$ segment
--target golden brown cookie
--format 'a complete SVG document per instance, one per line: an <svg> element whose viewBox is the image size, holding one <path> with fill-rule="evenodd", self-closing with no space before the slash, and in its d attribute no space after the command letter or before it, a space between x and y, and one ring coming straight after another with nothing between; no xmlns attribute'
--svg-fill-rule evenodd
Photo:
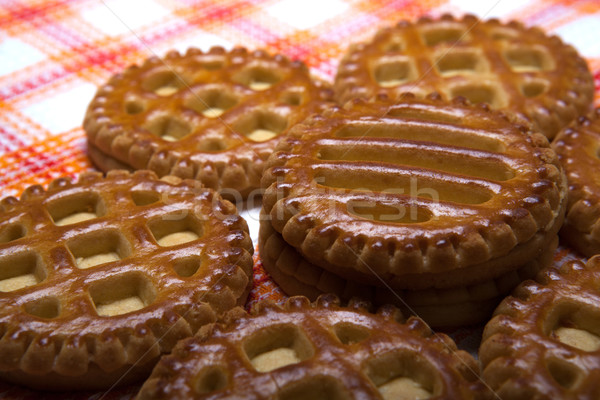
<svg viewBox="0 0 600 400"><path fill-rule="evenodd" d="M338 299L332 295L321 297L312 305L306 297L291 297L283 307L266 302L260 303L249 316L241 310L231 314L225 322L204 327L196 337L180 342L171 355L162 359L142 388L137 399L296 399L333 400L352 399L476 399L485 393L477 375L477 362L467 353L457 349L453 341L446 335L433 333L420 319L411 318L404 322L401 313L393 307L383 307L375 315L368 312L365 304L352 301L348 307L340 307Z"/></svg>
<svg viewBox="0 0 600 400"><path fill-rule="evenodd" d="M394 26L380 30L370 42L352 45L341 62L335 81L336 98L342 102L358 97L370 97L378 93L385 93L392 98L408 91L422 95L435 91L447 98L462 96L475 103L486 102L493 108L509 110L530 120L536 128L550 138L579 115L587 112L592 104L594 89L593 78L586 63L571 46L565 44L556 36L549 36L538 28L527 28L515 20L505 24L493 19L482 22L470 14L460 18L445 15L438 19L421 18L415 23L403 21Z"/></svg>
<svg viewBox="0 0 600 400"><path fill-rule="evenodd" d="M396 289L422 290L432 288L464 287L488 281L514 270L539 256L562 224L566 202L566 179L556 156L544 136L512 122L506 116L483 107L468 106L458 100L448 104L437 98L417 99L409 94L396 101L381 100L368 103L358 99L344 108L333 108L322 115L315 116L292 129L269 160L263 181L266 190L262 207L275 229L310 262L348 279L376 285L380 278Z"/></svg>
<svg viewBox="0 0 600 400"><path fill-rule="evenodd" d="M524 280L534 278L541 269L551 265L558 240L556 234L545 247L545 251L535 259L518 268L492 280L473 285L438 289L412 290L395 289L380 281L378 285L368 285L361 281L355 282L339 276L309 262L293 247L286 243L281 236L272 227L269 221L262 220L260 225L259 242L259 252L263 267L287 295L303 295L314 301L320 294L333 293L345 301L357 296L376 305L392 304L400 308L405 315L416 315L433 328L462 326L486 322L500 301Z"/></svg>
<svg viewBox="0 0 600 400"><path fill-rule="evenodd" d="M311 80L307 66L297 61L292 62L282 55L272 56L263 51L249 52L239 47L227 53L223 48L215 47L206 52L191 48L184 55L172 50L163 60L152 56L140 66L134 65L115 75L99 90L89 106L84 122L89 144L89 155L94 163L106 171L114 168L151 169L161 176L170 174L184 178L196 178L215 190L228 189L246 195L250 190L259 187L264 161L271 153L282 134L311 113L319 111L333 94L322 83Z"/></svg>
<svg viewBox="0 0 600 400"><path fill-rule="evenodd" d="M596 109L589 118L581 117L578 121L562 131L553 142L553 146L564 168L569 184L567 215L561 231L561 238L573 247L588 257L600 253L600 176L598 172L600 168L600 109Z"/></svg>
<svg viewBox="0 0 600 400"><path fill-rule="evenodd" d="M516 289L512 295L504 300L495 312L495 316L486 326L479 354L483 369L483 377L500 398L517 400L526 399L544 400L557 399L600 399L600 257L594 257L587 264L577 261L566 262L560 267L550 268L540 273L536 281L526 281Z"/></svg>
<svg viewBox="0 0 600 400"><path fill-rule="evenodd" d="M26 188L20 200L10 196L0 201L0 378L35 388L69 390L88 388L100 389L142 378L148 374L161 354L169 352L178 340L193 335L201 326L214 321L221 314L244 302L249 290L253 249L245 221L238 215L235 207L210 189L200 188L197 182L168 177L169 182L158 179L154 173L143 171L132 174L122 171L111 171L105 179L98 173L83 173L75 184L64 178L53 181L46 192L40 185Z"/></svg>

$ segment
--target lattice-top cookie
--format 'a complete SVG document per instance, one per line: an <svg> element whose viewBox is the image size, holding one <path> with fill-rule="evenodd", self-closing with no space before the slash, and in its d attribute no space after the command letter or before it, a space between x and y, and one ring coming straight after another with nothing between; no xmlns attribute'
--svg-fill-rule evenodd
<svg viewBox="0 0 600 400"><path fill-rule="evenodd" d="M565 170L569 185L567 213L566 220L561 232L563 238L570 245L589 257L600 253L600 176L598 172L600 168L600 109L596 109L589 119L582 116L578 121L562 131L553 142L553 146Z"/></svg>
<svg viewBox="0 0 600 400"><path fill-rule="evenodd" d="M282 55L271 56L263 51L248 52L241 47L228 52L218 46L205 53L197 49L189 49L184 55L172 50L163 60L152 56L140 66L135 65L112 77L107 84L101 87L89 107L84 122L93 161L103 170L116 168L151 169L161 176L169 174L185 178L199 178L206 186L216 189L229 188L244 193L259 186L264 160L270 155L281 134L313 112L317 112L332 95L321 83L311 80L307 66L298 61L292 62Z"/></svg>
<svg viewBox="0 0 600 400"><path fill-rule="evenodd" d="M484 379L501 399L600 399L600 257L594 257L585 265L578 261L567 262L559 268L550 268L539 274L538 282L526 281L514 291L513 295L505 299L495 312L496 316L486 326L480 351Z"/></svg>
<svg viewBox="0 0 600 400"><path fill-rule="evenodd" d="M270 158L262 185L267 188L263 201L263 207L275 229L310 261L326 269L335 266L337 275L348 277L358 271L363 279L376 274L394 288L421 289L429 287L457 287L492 279L535 258L549 238L556 234L564 215L566 191L565 178L557 158L544 136L510 122L505 115L480 107L468 106L457 100L451 104L434 97L420 100L410 94L396 101L383 100L367 103L358 99L344 109L335 108L294 128Z"/></svg>
<svg viewBox="0 0 600 400"><path fill-rule="evenodd" d="M46 192L41 186L28 187L19 200L9 196L0 202L0 378L34 387L57 389L101 388L139 378L151 369L158 356L171 350L177 340L194 334L200 326L215 320L218 315L244 302L248 292L253 250L245 221L238 215L234 206L209 189L198 188L197 182L172 179L173 183L158 180L154 174L147 171L131 174L114 170L105 179L98 173L84 173L76 184L62 178L52 182Z"/></svg>
<svg viewBox="0 0 600 400"><path fill-rule="evenodd" d="M442 334L434 334L420 319L410 318L405 324L397 321L402 318L398 310L391 307L381 308L377 314L369 314L363 305L354 301L346 308L341 308L335 295L321 296L313 305L304 297L291 297L283 308L270 303L260 303L249 316L241 311L230 314L227 323L208 325L196 337L180 342L171 355L162 359L140 391L137 399L276 399L280 400L301 399L327 400L358 399L477 399L484 393L476 372L477 364L468 353L458 350L450 338Z"/></svg>
<svg viewBox="0 0 600 400"><path fill-rule="evenodd" d="M341 101L383 92L393 96L409 91L423 95L435 90L448 98L463 96L475 103L486 102L494 108L511 110L531 120L535 126L550 138L580 114L586 113L593 100L594 87L593 80L586 63L571 46L565 45L557 36L548 36L538 28L526 28L519 22L501 23L495 19L482 21L470 15L457 19L445 14L439 21L421 17L415 24L404 21L393 27L380 30L370 42L353 45L341 62L335 82L336 98Z"/></svg>

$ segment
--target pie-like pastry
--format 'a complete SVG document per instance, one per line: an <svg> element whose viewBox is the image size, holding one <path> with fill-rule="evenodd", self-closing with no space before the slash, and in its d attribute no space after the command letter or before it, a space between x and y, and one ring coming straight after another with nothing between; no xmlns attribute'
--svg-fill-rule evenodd
<svg viewBox="0 0 600 400"><path fill-rule="evenodd" d="M117 168L154 170L159 176L169 175L198 179L206 186L217 190L228 189L244 195L254 188L259 187L264 161L271 153L282 134L295 124L322 107L333 93L320 82L311 80L308 69L303 63L290 60L281 55L272 56L262 51L249 52L240 47L228 52L217 46L206 52L191 48L184 55L172 50L163 60L152 56L140 66L135 65L114 76L99 90L89 106L84 122L89 147L88 152L93 162L104 171Z"/></svg>
<svg viewBox="0 0 600 400"><path fill-rule="evenodd" d="M376 305L392 304L400 308L405 315L414 315L424 320L429 326L434 328L464 326L487 322L500 301L524 280L534 278L540 270L551 265L558 240L556 234L538 257L515 270L506 273L492 280L472 285L439 289L409 290L395 289L383 283L379 286L373 286L360 282L355 282L339 276L309 262L293 247L284 241L280 234L276 232L268 221L263 220L260 225L259 242L259 253L264 269L288 296L302 295L312 300L325 293L333 293L345 301L357 296Z"/></svg>
<svg viewBox="0 0 600 400"><path fill-rule="evenodd" d="M137 399L312 399L316 400L385 399L477 399L485 392L477 374L478 366L470 354L457 349L455 343L447 335L434 333L419 319L411 318L404 322L401 313L393 307L383 307L375 314L368 313L365 303L351 302L348 307L340 307L338 299L332 295L321 297L312 305L306 297L291 297L282 308L269 302L258 303L249 316L241 310L230 314L225 322L209 325L202 329L197 336L180 342L171 354L160 361L138 395Z"/></svg>
<svg viewBox="0 0 600 400"><path fill-rule="evenodd" d="M574 248L589 257L600 253L600 113L599 107L590 118L582 117L575 123L561 132L553 142L553 146L564 168L569 184L567 215L561 231L561 238Z"/></svg>
<svg viewBox="0 0 600 400"><path fill-rule="evenodd" d="M396 289L422 290L432 288L465 287L492 280L512 271L539 257L556 234L563 220L566 203L566 179L556 156L545 137L511 121L505 115L482 106L468 106L458 98L449 104L434 96L422 100L408 94L395 101L383 99L371 102L357 99L343 108L335 107L321 115L314 116L292 129L269 160L263 179L265 190L263 209L275 230L307 260L344 278L374 285L386 284Z"/></svg>
<svg viewBox="0 0 600 400"><path fill-rule="evenodd" d="M506 298L497 309L494 317L485 328L479 354L483 369L483 378L501 399L600 399L600 257L593 257L586 265L579 261L570 261L559 267L550 268L540 273L536 281L527 281L520 285L511 296Z"/></svg>
<svg viewBox="0 0 600 400"><path fill-rule="evenodd" d="M538 28L527 28L515 20L505 25L494 19L482 21L469 14L458 20L447 14L436 20L421 18L415 23L403 21L394 26L380 30L370 42L352 45L341 62L335 81L336 98L343 102L356 97L370 97L378 93L387 93L391 98L408 91L422 95L435 91L448 98L462 96L474 103L484 102L497 109L507 109L528 119L549 138L554 137L562 127L589 110L593 100L594 84L586 62L571 46L564 44L557 36L548 36Z"/></svg>
<svg viewBox="0 0 600 400"><path fill-rule="evenodd" d="M222 314L245 301L249 288L253 250L246 223L237 213L236 208L210 189L200 188L197 182L166 177L169 181L159 180L154 173L142 170L132 175L123 171L111 171L105 179L98 173L83 173L75 184L64 178L53 181L46 192L38 185L27 188L19 201L11 196L0 201L0 378L35 388L69 390L88 388L101 389L143 378L149 373L161 354L169 352L178 340L193 335L201 326L214 321Z"/></svg>

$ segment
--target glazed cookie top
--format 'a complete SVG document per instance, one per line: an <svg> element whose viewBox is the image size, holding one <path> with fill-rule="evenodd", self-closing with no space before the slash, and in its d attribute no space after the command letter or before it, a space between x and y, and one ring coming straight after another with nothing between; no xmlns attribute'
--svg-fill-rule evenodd
<svg viewBox="0 0 600 400"><path fill-rule="evenodd" d="M514 291L513 295L505 299L497 309L494 317L486 326L480 351L484 379L501 398L520 399L595 399L600 397L600 300L600 257L594 257L585 265L579 261L567 262L559 268L550 268L539 274L538 282L526 281Z"/></svg>
<svg viewBox="0 0 600 400"><path fill-rule="evenodd" d="M394 101L385 99L369 102L357 99L343 108L334 108L295 127L270 158L263 179L263 186L267 188L263 201L263 208L275 229L291 244L312 260L323 256L321 266L329 264L387 276L399 276L406 280L412 274L452 271L505 255L537 234L555 229L564 214L566 191L565 177L557 158L544 136L512 122L506 116L483 107L469 106L457 100L447 104L434 95L420 100L409 94Z"/></svg>
<svg viewBox="0 0 600 400"><path fill-rule="evenodd" d="M557 36L549 36L537 28L527 28L515 21L505 24L493 19L482 22L470 14L459 19L446 14L439 19L422 18L414 23L403 21L394 26L380 30L370 42L352 45L341 62L335 82L336 98L343 102L356 97L369 97L379 93L387 93L391 98L408 91L423 95L436 90L448 99L462 95L474 103L486 102L493 108L509 110L529 119L536 128L550 138L579 115L587 112L593 100L594 87L593 80L586 63L571 46L565 45Z"/></svg>
<svg viewBox="0 0 600 400"><path fill-rule="evenodd" d="M0 371L20 370L32 374L55 373L72 376L83 375L92 363L106 372L152 358L171 349L177 340L194 334L198 328L244 301L247 294L252 265L252 246L245 221L238 215L234 206L209 189L199 188L197 182L171 178L168 182L147 171L131 174L121 171L111 171L105 179L98 173L83 173L75 184L64 178L53 181L46 192L40 185L26 188L20 200L10 197L0 201Z"/></svg>
<svg viewBox="0 0 600 400"><path fill-rule="evenodd" d="M484 392L482 383L478 379L476 361L467 353L457 349L453 341L444 334L435 334L419 319L411 318L403 324L400 312L392 307L381 308L377 314L368 313L365 303L353 302L347 307L340 307L338 299L332 295L323 295L312 304L304 297L291 297L282 308L268 302L259 303L249 316L241 310L230 314L224 323L209 325L202 329L196 337L180 342L171 355L162 359L140 391L137 399L209 399L257 398L288 399L396 399L400 398L463 399L479 398Z"/></svg>
<svg viewBox="0 0 600 400"><path fill-rule="evenodd" d="M258 187L264 159L269 156L282 134L310 114L319 110L333 93L320 82L311 80L308 68L299 61L292 61L281 55L272 56L263 51L248 52L245 48L236 48L228 52L218 46L206 52L191 48L184 55L172 50L163 60L152 56L140 66L134 65L115 75L99 90L89 106L84 122L84 126L90 143L108 155L135 169L151 169L161 176L170 174L185 178L195 178L214 189L229 188L242 191Z"/></svg>

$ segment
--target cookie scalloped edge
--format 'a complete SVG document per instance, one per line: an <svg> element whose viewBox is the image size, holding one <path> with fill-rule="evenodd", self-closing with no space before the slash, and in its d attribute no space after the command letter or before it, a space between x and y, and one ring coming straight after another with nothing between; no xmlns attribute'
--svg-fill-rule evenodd
<svg viewBox="0 0 600 400"><path fill-rule="evenodd" d="M379 95L375 100L354 99L342 107L333 107L321 115L316 115L295 126L279 144L267 162L261 183L265 191L263 198L263 211L270 215L273 227L284 236L286 241L298 249L318 249L327 263L337 265L333 249L350 248L354 256L345 258L344 266L362 271L364 261L376 272L391 271L398 272L400 265L403 270L437 272L432 270L431 260L437 257L445 260L445 265L472 265L476 261L488 260L506 254L520 243L526 242L536 233L551 228L555 221L562 219L565 213L567 184L563 169L544 134L531 131L528 125L516 125L516 129L526 134L526 139L536 150L534 154L540 165L537 170L541 191L527 199L509 215L501 215L486 227L470 234L465 240L468 251L460 250L462 243L455 244L449 237L440 247L429 240L418 247L407 243L404 250L397 245L387 257L370 257L373 252L385 245L382 241L372 238L362 239L356 236L345 236L339 231L326 226L320 227L309 217L300 214L294 204L291 183L286 181L286 176L290 169L286 164L294 158L293 151L303 132L327 118L344 117L345 111L354 109L358 106L371 104L375 106L390 107L396 104L385 95ZM455 98L450 103L446 102L436 93L431 93L427 98L415 101L441 105L449 105L483 112L515 124L512 114L492 110L486 105L471 105L463 98ZM406 92L399 101L414 101L416 95ZM324 241L323 232L328 235Z"/></svg>
<svg viewBox="0 0 600 400"><path fill-rule="evenodd" d="M573 247L586 256L590 257L600 253L600 198L590 194L590 183L581 182L579 177L572 178L569 168L565 166L569 187L566 217L560 236ZM552 143L560 161L564 163L566 156L565 152L573 152L575 146L566 144L563 139L576 135L581 135L580 131L593 124L600 127L600 107L588 116L582 116L568 127L562 130ZM572 183L571 179L578 181Z"/></svg>
<svg viewBox="0 0 600 400"><path fill-rule="evenodd" d="M198 292L192 305L178 304L147 321L125 329L119 328L94 335L64 335L59 333L27 331L5 322L0 324L0 376L32 386L50 389L64 389L64 385L87 389L106 387L105 377L120 369L124 376L116 375L120 384L128 382L126 374L137 380L144 375L162 353L169 352L180 339L191 336L202 326L216 320L221 315L245 299L250 290L253 248L246 223L229 201L219 198L216 205L222 213L237 216L228 220L229 230L243 233L234 251L228 255L229 269L225 271L217 284L207 293ZM102 180L117 180L129 177L159 180L154 172L142 170L131 173L125 171L115 170L107 173L106 178L97 172L84 172L75 183L70 178L62 177L51 181L47 191L40 185L30 186L24 190L20 200L11 196L0 200L0 212L9 212L20 203L31 198L53 193L81 184L89 184ZM198 182L170 176L159 179L171 185L198 191ZM202 192L212 196L220 196L211 189L201 188Z"/></svg>
<svg viewBox="0 0 600 400"><path fill-rule="evenodd" d="M179 359L190 360L193 352L203 345L226 340L227 335L238 330L240 323L252 325L254 320L266 322L257 329L268 329L269 324L277 324L279 320L276 315L282 312L309 312L314 309L335 312L358 313L362 315L370 314L382 322L396 324L405 334L426 340L423 345L442 358L450 370L455 371L457 379L464 380L464 384L471 388L470 395L474 398L487 398L487 392L478 375L478 364L469 353L458 349L456 343L446 334L433 332L421 319L414 317L405 318L399 309L391 305L385 305L375 309L370 302L355 297L343 304L335 294L322 294L313 302L303 296L292 296L280 305L268 299L259 301L248 312L241 308L233 309L217 322L203 326L195 337L182 340L174 349L172 354L164 357L140 391L137 399L154 398L174 395L169 392L169 381L173 376L172 366L177 364Z"/></svg>
<svg viewBox="0 0 600 400"><path fill-rule="evenodd" d="M370 97L384 91L383 90L375 91L363 88L355 83L352 69L347 68L346 64L354 55L373 42L381 35L397 28L426 25L432 22L451 22L473 24L483 23L492 25L496 27L506 27L518 30L542 38L554 46L560 46L566 54L559 62L566 64L573 72L572 85L565 85L558 95L556 99L543 99L543 103L531 111L523 111L519 113L525 118L529 118L536 127L546 134L550 140L563 128L580 115L588 111L593 101L594 93L594 82L586 61L581 57L573 46L565 43L556 35L548 35L538 27L526 27L523 23L513 20L503 24L496 18L482 20L472 14L466 14L458 19L451 14L445 13L438 19L433 19L429 17L421 17L414 23L407 20L402 20L395 25L380 29L368 42L355 43L351 45L342 59L335 78L334 89L336 93L336 99L342 103L357 97Z"/></svg>
<svg viewBox="0 0 600 400"><path fill-rule="evenodd" d="M479 353L483 379L503 398L525 399L536 398L578 398L586 393L578 393L570 388L562 385L556 378L548 365L553 362L569 364L569 359L579 360L580 366L585 364L585 360L580 360L582 351L561 342L546 332L545 320L552 311L558 295L564 301L577 301L569 298L569 294L581 296L582 290L581 283L600 282L600 257L595 256L586 263L579 260L566 261L562 265L549 267L541 271L534 280L528 280L520 284L497 308L492 319L485 326ZM600 374L591 370L588 374L578 378L577 385L585 390L590 399L598 395L597 381ZM600 299L596 290L588 288L582 296L591 296L586 300L595 302ZM598 352L585 353L596 360L591 365L598 363Z"/></svg>
<svg viewBox="0 0 600 400"><path fill-rule="evenodd" d="M340 276L312 264L299 255L294 248L285 243L282 237L274 231L267 237L270 228L264 229L261 223L261 231L259 235L259 251L265 269L284 290L293 286L294 290L288 295L303 295L313 299L324 293L334 293L345 300L357 296L377 304L390 303L400 308L405 315L413 314L421 317L432 327L462 326L487 321L500 300L524 280L534 278L540 271L552 263L554 251L558 244L557 236L549 243L548 248L553 251L543 252L539 257L516 269L489 281L464 287L457 287L441 289L411 290L399 289L395 290L389 287L375 287L345 279ZM295 284L281 282L280 279L293 280ZM470 310L467 314L464 310Z"/></svg>
<svg viewBox="0 0 600 400"><path fill-rule="evenodd" d="M229 189L237 191L244 197L253 189L259 187L264 163L271 153L268 149L260 149L250 158L231 152L228 162L206 160L199 162L192 161L178 152L164 149L157 142L152 142L135 132L127 132L118 124L113 123L104 113L104 104L115 86L127 81L128 76L135 73L142 68L147 68L161 65L165 61L193 56L214 55L236 57L252 57L259 60L273 61L285 67L308 72L308 68L302 61L292 61L282 54L271 55L263 50L249 51L242 47L236 47L229 52L218 45L204 52L196 48L189 48L184 55L174 50L167 53L164 59L154 56L145 60L141 66L131 65L122 72L112 76L107 83L100 87L88 108L83 122L83 126L89 142L93 144L101 155L109 159L113 159L134 169L150 169L160 176L173 175L188 179L198 179L206 186L216 190ZM317 88L320 99L313 99L317 110L325 107L332 100L332 91L325 82L317 79L311 79L313 85Z"/></svg>

